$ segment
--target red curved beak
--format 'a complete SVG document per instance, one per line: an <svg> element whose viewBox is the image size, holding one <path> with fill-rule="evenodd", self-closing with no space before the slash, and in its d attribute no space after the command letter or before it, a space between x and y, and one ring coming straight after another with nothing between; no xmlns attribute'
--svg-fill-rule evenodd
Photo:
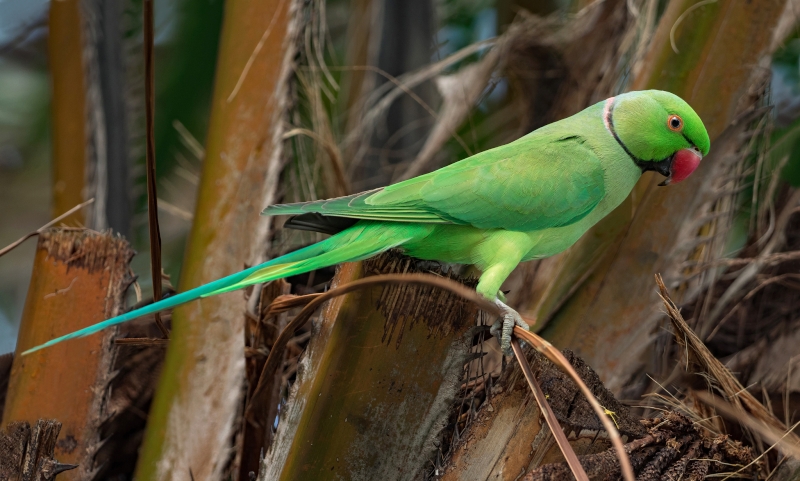
<svg viewBox="0 0 800 481"><path fill-rule="evenodd" d="M702 155L698 150L686 148L680 150L674 154L670 167L670 175L659 185L665 185L674 184L682 181L689 177L696 169L699 165L702 159Z"/></svg>

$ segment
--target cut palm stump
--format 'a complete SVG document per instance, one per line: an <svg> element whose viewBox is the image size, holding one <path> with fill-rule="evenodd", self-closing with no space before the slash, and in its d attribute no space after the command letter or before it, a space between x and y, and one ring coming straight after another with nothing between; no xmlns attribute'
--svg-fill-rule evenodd
<svg viewBox="0 0 800 481"><path fill-rule="evenodd" d="M116 349L112 342L116 329L109 329L99 334L75 340L26 356L14 356L3 415L3 425L7 426L14 422L36 423L39 418L55 419L64 426L55 447L55 457L63 463L80 465L77 469L65 473L58 479L89 479L95 469L94 456L101 444L100 427L107 416L107 391L112 378ZM129 263L134 253L123 238L82 229L50 229L40 234L34 262L33 273L24 309L16 349L22 351L52 338L101 321L122 311L125 293L131 281Z"/></svg>

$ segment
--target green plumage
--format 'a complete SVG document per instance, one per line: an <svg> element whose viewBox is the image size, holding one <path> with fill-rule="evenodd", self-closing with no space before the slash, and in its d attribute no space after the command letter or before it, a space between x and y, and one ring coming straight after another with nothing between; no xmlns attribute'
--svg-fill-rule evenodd
<svg viewBox="0 0 800 481"><path fill-rule="evenodd" d="M592 117L584 114L584 119L575 117L548 126L511 143L479 154L431 173L380 189L341 198L304 203L271 206L264 210L264 215L301 214L311 212L348 218L396 222L467 225L480 229L502 229L520 231L531 231L571 224L584 217L596 207L605 195L604 170L601 160L586 137L571 133L576 124L585 123Z"/></svg>
<svg viewBox="0 0 800 481"><path fill-rule="evenodd" d="M478 154L442 169L383 188L340 198L303 203L269 206L263 215L295 215L304 220L296 223L312 229L321 219L340 220L344 230L319 243L220 280L54 340L30 351L71 338L89 334L117 323L196 299L340 263L368 258L395 247L414 257L451 263L473 264L483 272L476 291L494 300L503 281L521 261L550 256L567 249L592 226L625 200L644 170L672 169L675 153L689 149L701 156L709 151L709 138L697 114L677 96L660 91L632 92L599 103L571 117L539 129L511 143ZM683 121L679 132L670 128L667 120L676 114ZM320 231L339 230L320 224Z"/></svg>

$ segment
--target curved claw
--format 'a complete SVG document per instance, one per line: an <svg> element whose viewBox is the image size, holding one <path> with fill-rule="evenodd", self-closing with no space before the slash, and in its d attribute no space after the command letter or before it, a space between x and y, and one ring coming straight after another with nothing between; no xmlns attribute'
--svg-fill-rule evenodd
<svg viewBox="0 0 800 481"><path fill-rule="evenodd" d="M514 326L519 326L528 331L529 325L523 320L519 313L498 299L494 302L504 313L501 318L494 323L490 331L493 336L497 337L504 355L513 357L513 351L511 345L512 334Z"/></svg>

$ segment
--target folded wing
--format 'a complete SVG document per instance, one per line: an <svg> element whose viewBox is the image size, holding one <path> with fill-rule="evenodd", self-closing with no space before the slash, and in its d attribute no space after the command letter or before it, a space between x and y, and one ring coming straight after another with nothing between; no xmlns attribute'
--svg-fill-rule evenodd
<svg viewBox="0 0 800 481"><path fill-rule="evenodd" d="M573 135L541 139L534 133L517 141L476 155L431 173L386 187L339 198L302 203L273 205L264 210L263 215L296 215L287 227L308 228L319 220L318 216L330 217L331 231L359 220L471 225L483 229L499 228L520 231L532 231L571 224L583 218L596 207L605 194L602 163L581 137Z"/></svg>

